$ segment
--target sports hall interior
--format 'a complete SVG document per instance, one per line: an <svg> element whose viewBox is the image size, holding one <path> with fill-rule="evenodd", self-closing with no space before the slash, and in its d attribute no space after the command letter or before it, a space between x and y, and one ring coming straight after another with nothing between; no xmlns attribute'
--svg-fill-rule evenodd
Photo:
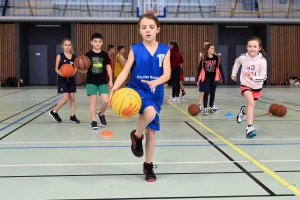
<svg viewBox="0 0 300 200"><path fill-rule="evenodd" d="M299 85L295 84L300 77L299 51L300 45L300 0L212 0L152 0L26 0L2 0L0 4L0 81L12 76L23 81L19 87L0 87L0 194L2 200L29 199L195 199L278 199L283 200L298 199L300 195L300 148L299 123L300 102ZM103 43L102 50L106 51L108 44L125 46L127 55L131 45L142 40L137 28L137 21L147 5L147 1L159 6L158 19L162 25L156 40L167 45L170 41L176 41L183 56L184 82L186 97L175 104L168 99L171 94L171 86L165 86L165 98L160 117L161 131L157 132L154 159L157 181L153 183L145 182L141 163L145 160L135 158L130 151L130 131L135 127L138 116L127 119L118 117L110 108L106 112L108 127L90 130L89 99L86 93L85 82L86 74L76 73L76 114L81 124L70 124L68 120L70 110L68 102L60 111L62 123L54 123L48 113L62 97L57 92L57 75L55 71L55 56L61 52L61 41L65 38L71 38L76 55L83 55L90 50L90 36L97 31L103 35ZM264 83L262 97L258 100L254 113L254 121L259 127L257 136L251 140L245 137L245 124L236 124L236 116L246 100L240 95L239 82L231 81L231 71L236 57L246 52L246 40L252 36L261 37L263 47L267 54L267 79ZM215 104L221 109L214 115L204 116L200 114L192 117L188 112L188 106L198 102L199 93L196 82L199 55L207 38L212 41L220 58L224 72L224 81L217 86ZM283 104L287 109L287 114L282 118L270 113L269 108L272 103ZM105 137L100 134L106 130L112 131L113 136ZM97 98L99 107L102 102ZM231 113L235 117L226 117Z"/></svg>

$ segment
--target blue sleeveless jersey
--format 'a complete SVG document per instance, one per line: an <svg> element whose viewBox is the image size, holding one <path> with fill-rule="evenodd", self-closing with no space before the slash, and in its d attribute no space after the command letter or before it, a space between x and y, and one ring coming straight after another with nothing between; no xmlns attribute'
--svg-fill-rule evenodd
<svg viewBox="0 0 300 200"><path fill-rule="evenodd" d="M128 87L142 92L150 98L156 101L157 103L162 104L164 97L164 84L156 86L155 93L152 93L149 85L145 83L141 82L141 80L145 80L152 81L158 78L163 75L163 64L164 58L168 51L169 51L169 47L167 45L159 43L156 51L153 56L150 54L142 42L132 45L132 49L134 56L134 62L132 68L131 80L128 85Z"/></svg>

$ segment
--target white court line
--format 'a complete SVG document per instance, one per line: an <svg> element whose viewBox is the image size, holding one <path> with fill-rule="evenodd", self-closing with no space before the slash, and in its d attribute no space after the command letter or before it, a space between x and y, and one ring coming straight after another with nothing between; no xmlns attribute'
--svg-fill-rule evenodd
<svg viewBox="0 0 300 200"><path fill-rule="evenodd" d="M72 166L102 166L121 165L139 165L142 163L138 162L140 163L80 163L60 164L22 164L0 165L0 167L53 167ZM201 162L155 162L155 164L166 165L172 165L176 164L180 165L191 164L222 164L241 163L252 163L249 161L205 161ZM265 163L275 163L296 162L300 162L300 160L261 160L258 162Z"/></svg>
<svg viewBox="0 0 300 200"><path fill-rule="evenodd" d="M131 140L127 140L123 141L65 141L47 142L0 142L0 147L1 145L16 144L65 144L84 143L129 143L130 141ZM300 138L285 138L279 139L275 138L277 139L251 139L251 141L291 141L300 140ZM207 142L207 140L156 140L156 142ZM227 140L238 141L249 141L249 139L229 139ZM210 141L221 141L218 139L210 139Z"/></svg>

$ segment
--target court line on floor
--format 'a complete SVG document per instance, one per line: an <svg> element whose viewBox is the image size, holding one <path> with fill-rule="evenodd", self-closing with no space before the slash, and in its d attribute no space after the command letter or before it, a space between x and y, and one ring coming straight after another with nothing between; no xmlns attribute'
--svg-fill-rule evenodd
<svg viewBox="0 0 300 200"><path fill-rule="evenodd" d="M50 105L59 99L56 99L52 101L53 102L48 103L40 108L22 117L15 121L10 123L10 124L7 125L2 128L0 128L0 132L17 123L20 121L21 121L26 118L32 115L33 114L37 113L38 112L44 108Z"/></svg>
<svg viewBox="0 0 300 200"><path fill-rule="evenodd" d="M15 94L23 92L29 90L27 89L23 89L25 90L13 92L8 94L0 95L0 97L3 97Z"/></svg>
<svg viewBox="0 0 300 200"><path fill-rule="evenodd" d="M9 119L21 113L25 112L30 109L43 103L53 98L59 96L57 95L54 96L49 98L43 101L32 106L28 108L13 115L0 121L0 123Z"/></svg>
<svg viewBox="0 0 300 200"><path fill-rule="evenodd" d="M205 136L193 126L187 122L185 122L187 125L197 133L210 144L218 151L229 160L233 162L234 165L242 171L257 184L263 189L271 195L274 196L275 194L274 192L259 180L238 163L234 162L235 160L221 149L215 144ZM227 145L226 143L225 145Z"/></svg>
<svg viewBox="0 0 300 200"><path fill-rule="evenodd" d="M89 146L85 145L81 146L76 145L78 146L25 146L5 147L0 147L0 151L3 150L18 150L23 149L21 150L30 149L82 149L87 148L85 149L92 148L130 148L130 145L114 145L116 146L109 145L105 145ZM227 146L229 145L221 143L223 144L160 144L162 145L156 144L155 146L156 148L163 147L208 147L212 146L217 147L222 146L229 147ZM300 143L274 143L276 144L269 143L271 144L235 144L233 145L240 146L296 146L300 145ZM126 142L129 143L130 141Z"/></svg>
<svg viewBox="0 0 300 200"><path fill-rule="evenodd" d="M34 175L12 175L0 176L0 179L7 178L44 178L63 177L84 177L103 176L144 176L144 174L140 173L141 174L135 173L121 173L117 174L54 174ZM236 174L244 174L244 172L240 171L226 171L224 172L185 172L161 173L157 173L156 171L156 175L206 175L210 174L217 175ZM300 172L300 170L279 170L281 171L276 171L274 172L285 173L296 173ZM265 172L263 171L248 171L249 173L254 174L260 174Z"/></svg>
<svg viewBox="0 0 300 200"><path fill-rule="evenodd" d="M141 165L141 163L140 162L134 163L125 163L121 162L123 163L62 163L34 164L7 164L5 165L1 164L0 167L4 167L2 168L9 167L53 167L80 166L107 166L128 165ZM191 165L210 164L223 164L244 163L251 163L251 161L247 160L231 161L227 160L229 161L200 161L172 162L155 162L155 164L160 165ZM300 162L300 160L260 160L256 162L265 163L279 163L296 162Z"/></svg>
<svg viewBox="0 0 300 200"><path fill-rule="evenodd" d="M250 198L267 197L271 197L271 195L230 195L228 196L180 196L156 197L141 197L123 198L94 198L82 199L84 198L76 199L72 198L72 200L140 200L151 199L149 200L158 199L203 199L228 198ZM293 194L278 194L274 196L277 197L281 197L292 196L296 196ZM66 199L53 199L56 200L68 200Z"/></svg>
<svg viewBox="0 0 300 200"><path fill-rule="evenodd" d="M142 173L120 173L118 174L65 174L39 175L14 175L4 176L0 176L0 179L7 178L42 178L61 177L83 177L102 176L144 176L144 174ZM244 172L240 171L229 171L227 172L185 172L161 173L154 173L157 175L198 175L217 174L226 174L244 174ZM262 171L248 171L251 173L265 173Z"/></svg>
<svg viewBox="0 0 300 200"><path fill-rule="evenodd" d="M0 145L15 144L59 144L78 143L129 143L130 141L131 140L115 141L93 141L89 140L91 141L60 141L50 142L52 141L46 142L39 141L35 142L1 142ZM251 139L251 141L278 141L276 140L283 141L291 141L300 140L300 138L279 138L276 138L272 139ZM156 142L207 142L207 140L200 140L194 139L196 140L156 140ZM227 140L238 141L249 141L249 139L244 139L238 138L236 139L229 139ZM219 139L209 139L212 141L222 141Z"/></svg>
<svg viewBox="0 0 300 200"><path fill-rule="evenodd" d="M26 122L18 127L14 129L8 133L1 137L0 136L0 141L2 140L17 130L21 128L29 123L42 115L46 112L50 110L51 109L57 105L54 105L52 106L46 110L47 111L42 112L30 120ZM50 103L46 105L41 108L39 109L41 109L49 105L51 105L51 103ZM38 111L37 111L35 112L34 112L31 114L38 113ZM22 118L16 121L18 121L22 119L24 119L24 117ZM10 127L8 126L10 125L6 126L6 128ZM32 114L28 115L27 116L27 117L31 115ZM2 131L0 128L0 132ZM59 99L54 100L56 101Z"/></svg>
<svg viewBox="0 0 300 200"><path fill-rule="evenodd" d="M226 139L210 128L202 123L192 116L191 116L179 107L176 105L170 102L168 103L170 104L176 108L182 113L186 116L191 119L203 128L205 129L213 135L220 139L222 141L236 151L254 164L258 167L260 168L276 180L281 183L281 185L285 186L299 196L300 196L300 191L298 188L291 184L287 181L265 166L245 152Z"/></svg>

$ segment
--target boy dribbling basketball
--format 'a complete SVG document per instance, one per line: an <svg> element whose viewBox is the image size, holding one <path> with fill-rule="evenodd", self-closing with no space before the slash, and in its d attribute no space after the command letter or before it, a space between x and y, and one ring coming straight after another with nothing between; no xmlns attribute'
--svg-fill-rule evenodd
<svg viewBox="0 0 300 200"><path fill-rule="evenodd" d="M95 113L97 101L97 93L99 93L101 97L102 101L101 110L97 115L100 121L102 127L106 127L107 125L106 119L104 114L109 104L108 97L108 85L110 89L113 85L112 80L112 71L110 65L110 60L107 52L100 50L103 43L103 36L99 33L94 33L91 37L92 50L86 53L86 55L91 61L91 66L87 72L86 83L87 95L90 96L90 114L92 121L90 127L93 130L97 130L98 126L96 120ZM109 81L107 86L107 79L106 74L108 73Z"/></svg>

